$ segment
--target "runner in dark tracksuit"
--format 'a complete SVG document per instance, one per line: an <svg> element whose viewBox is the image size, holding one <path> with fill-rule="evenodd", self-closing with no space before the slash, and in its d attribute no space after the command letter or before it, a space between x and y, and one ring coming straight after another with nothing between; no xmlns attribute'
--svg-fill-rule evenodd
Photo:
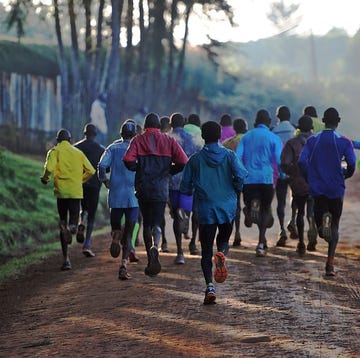
<svg viewBox="0 0 360 358"><path fill-rule="evenodd" d="M89 181L83 184L83 198L81 201L81 205L80 222L78 227L77 240L79 243L83 243L83 254L87 257L94 257L95 255L91 249L91 236L94 226L95 217L98 205L101 183L95 174ZM94 168L96 168L105 148L94 140L97 134L97 129L95 125L91 124L87 124L84 128L84 132L85 138L73 145L82 151L90 161ZM84 235L85 229L86 227L86 235Z"/></svg>
<svg viewBox="0 0 360 358"><path fill-rule="evenodd" d="M281 154L281 168L288 177L288 181L290 185L292 193L292 199L295 204L297 209L296 222L296 226L299 240L296 251L300 254L305 254L306 250L306 247L304 243L304 226L305 206L307 210L307 218L309 226L308 235L308 240L309 240L307 248L310 251L315 251L317 240L316 242L317 233L314 220L313 207L313 199L309 194L309 186L301 172L297 162L300 154L307 140L312 134L312 127L313 129L312 119L310 116L304 115L299 119L298 124L299 133L295 137L290 139L286 142Z"/></svg>
<svg viewBox="0 0 360 358"><path fill-rule="evenodd" d="M127 168L136 172L135 179L135 189L143 219L143 236L148 258L148 265L145 269L145 274L151 276L157 275L161 270L161 265L159 261L158 249L161 233L161 225L163 221L165 208L168 197L170 176L182 171L188 159L186 154L176 140L168 135L160 132L160 123L159 116L154 113L150 113L145 117L144 128L144 133L133 138L123 158L123 160Z"/></svg>

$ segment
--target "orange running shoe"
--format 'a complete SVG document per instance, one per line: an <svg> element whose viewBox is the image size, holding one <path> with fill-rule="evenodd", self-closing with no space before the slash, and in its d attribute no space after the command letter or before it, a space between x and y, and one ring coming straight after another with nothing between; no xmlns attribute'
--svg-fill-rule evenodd
<svg viewBox="0 0 360 358"><path fill-rule="evenodd" d="M214 280L219 283L221 283L225 281L227 277L228 273L227 274L227 269L225 265L225 255L221 252L217 252L215 256L214 255L214 260L216 267L214 274Z"/></svg>

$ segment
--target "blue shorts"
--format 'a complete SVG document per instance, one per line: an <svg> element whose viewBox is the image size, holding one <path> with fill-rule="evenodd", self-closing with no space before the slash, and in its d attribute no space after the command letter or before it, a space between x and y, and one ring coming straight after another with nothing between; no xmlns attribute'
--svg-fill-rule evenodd
<svg viewBox="0 0 360 358"><path fill-rule="evenodd" d="M187 211L192 211L193 203L193 196L186 195L181 193L177 190L169 190L169 198L170 204L172 209L175 209L182 208Z"/></svg>

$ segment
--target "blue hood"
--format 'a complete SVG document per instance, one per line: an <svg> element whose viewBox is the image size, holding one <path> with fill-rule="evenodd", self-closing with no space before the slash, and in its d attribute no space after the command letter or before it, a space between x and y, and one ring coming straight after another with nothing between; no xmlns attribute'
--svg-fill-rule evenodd
<svg viewBox="0 0 360 358"><path fill-rule="evenodd" d="M200 153L201 153L201 155L204 159L207 165L211 167L216 167L220 165L224 159L226 155L227 149L217 143L211 143L209 144L205 144L203 148Z"/></svg>

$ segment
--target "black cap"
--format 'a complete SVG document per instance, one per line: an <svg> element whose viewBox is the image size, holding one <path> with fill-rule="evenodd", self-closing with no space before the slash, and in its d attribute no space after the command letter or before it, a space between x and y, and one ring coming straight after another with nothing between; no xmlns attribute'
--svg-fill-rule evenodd
<svg viewBox="0 0 360 358"><path fill-rule="evenodd" d="M159 117L156 113L150 112L150 113L146 115L144 123L144 128L160 128L160 121Z"/></svg>
<svg viewBox="0 0 360 358"><path fill-rule="evenodd" d="M59 143L65 140L68 141L72 140L71 139L71 133L66 129L61 129L57 132L56 139Z"/></svg>
<svg viewBox="0 0 360 358"><path fill-rule="evenodd" d="M209 121L204 123L201 127L201 131L202 137L205 141L205 143L209 143L218 142L218 141L221 137L221 127L217 122L213 121Z"/></svg>
<svg viewBox="0 0 360 358"><path fill-rule="evenodd" d="M134 137L136 134L136 124L134 120L128 119L122 124L120 132L121 136L126 137Z"/></svg>

